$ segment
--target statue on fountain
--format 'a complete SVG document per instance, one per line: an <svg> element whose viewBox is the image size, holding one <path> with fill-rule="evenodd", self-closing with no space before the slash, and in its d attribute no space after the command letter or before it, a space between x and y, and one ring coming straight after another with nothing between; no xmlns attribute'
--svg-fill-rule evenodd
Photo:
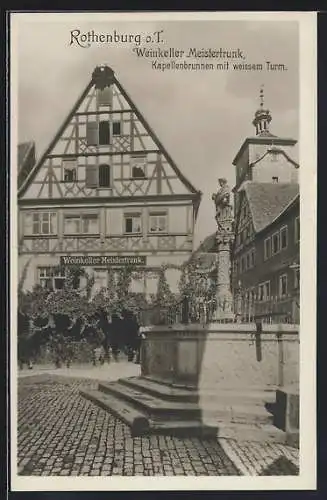
<svg viewBox="0 0 327 500"><path fill-rule="evenodd" d="M214 201L216 210L216 214L215 218L219 229L221 228L221 222L227 219L231 219L232 208L230 202L231 191L225 178L218 178L219 186L217 193L212 193L212 200Z"/></svg>
<svg viewBox="0 0 327 500"><path fill-rule="evenodd" d="M217 209L222 206L228 206L230 202L230 189L225 178L219 178L218 181L220 186L217 192L212 194L212 198L214 201L216 208Z"/></svg>

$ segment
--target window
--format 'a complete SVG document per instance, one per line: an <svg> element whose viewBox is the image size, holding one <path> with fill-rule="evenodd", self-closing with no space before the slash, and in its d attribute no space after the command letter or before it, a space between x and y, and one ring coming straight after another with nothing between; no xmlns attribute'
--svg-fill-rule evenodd
<svg viewBox="0 0 327 500"><path fill-rule="evenodd" d="M288 228L289 227L285 226L281 228L280 233L280 246L282 250L287 248L288 244Z"/></svg>
<svg viewBox="0 0 327 500"><path fill-rule="evenodd" d="M53 213L43 212L44 213L38 212L34 212L33 215L33 234L56 234L57 230L56 226L57 220L57 214Z"/></svg>
<svg viewBox="0 0 327 500"><path fill-rule="evenodd" d="M273 183L278 183L278 179L279 180L277 176L273 176L272 179Z"/></svg>
<svg viewBox="0 0 327 500"><path fill-rule="evenodd" d="M119 121L114 121L112 125L112 132L113 136L117 136L121 135L121 122Z"/></svg>
<svg viewBox="0 0 327 500"><path fill-rule="evenodd" d="M106 145L110 145L110 129L109 120L103 120L98 123L96 122L87 122L86 127L86 133L87 145L89 146Z"/></svg>
<svg viewBox="0 0 327 500"><path fill-rule="evenodd" d="M69 215L64 215L64 234L95 234L99 233L99 219L97 214L73 215L75 214Z"/></svg>
<svg viewBox="0 0 327 500"><path fill-rule="evenodd" d="M279 279L279 296L281 297L285 297L287 294L287 275L285 274L283 275L281 275Z"/></svg>
<svg viewBox="0 0 327 500"><path fill-rule="evenodd" d="M143 167L133 166L132 171L132 178L135 179L140 179L145 178L145 173Z"/></svg>
<svg viewBox="0 0 327 500"><path fill-rule="evenodd" d="M258 300L261 301L266 301L270 299L270 281L268 281L261 283L258 287Z"/></svg>
<svg viewBox="0 0 327 500"><path fill-rule="evenodd" d="M124 232L130 234L141 233L142 229L141 221L141 217L140 214L125 214L125 225Z"/></svg>
<svg viewBox="0 0 327 500"><path fill-rule="evenodd" d="M64 217L64 233L67 234L79 234L81 231L81 220L80 216L77 216L69 215Z"/></svg>
<svg viewBox="0 0 327 500"><path fill-rule="evenodd" d="M106 164L101 164L99 167L99 187L110 187L111 184L110 179L110 166Z"/></svg>
<svg viewBox="0 0 327 500"><path fill-rule="evenodd" d="M150 214L150 219L149 230L151 233L162 232L167 232L167 214L165 213L152 213L154 214Z"/></svg>
<svg viewBox="0 0 327 500"><path fill-rule="evenodd" d="M295 242L299 242L300 238L300 217L296 217L295 220Z"/></svg>
<svg viewBox="0 0 327 500"><path fill-rule="evenodd" d="M64 287L64 283L66 278L64 270L59 267L47 266L49 267L38 267L38 279L39 283L43 288L52 289L61 289Z"/></svg>
<svg viewBox="0 0 327 500"><path fill-rule="evenodd" d="M279 252L280 248L280 243L279 232L272 234L272 255L273 255Z"/></svg>
<svg viewBox="0 0 327 500"><path fill-rule="evenodd" d="M75 159L65 159L62 161L63 173L63 181L66 182L76 182L77 178L77 160Z"/></svg>
<svg viewBox="0 0 327 500"><path fill-rule="evenodd" d="M86 187L91 188L109 188L111 185L111 170L110 165L102 164L98 166L96 165L86 165L86 177L85 184L86 182Z"/></svg>
<svg viewBox="0 0 327 500"><path fill-rule="evenodd" d="M247 253L246 256L246 269L250 269L250 253Z"/></svg>
<svg viewBox="0 0 327 500"><path fill-rule="evenodd" d="M99 145L109 145L110 143L110 134L109 121L105 120L106 121L100 121L99 124Z"/></svg>
<svg viewBox="0 0 327 500"><path fill-rule="evenodd" d="M97 214L89 214L85 215L81 215L82 227L82 232L85 233L94 234L99 233L99 219Z"/></svg>
<svg viewBox="0 0 327 500"><path fill-rule="evenodd" d="M146 156L142 155L136 155L131 157L131 164L130 162L131 168L131 178L136 179L141 179L146 178L146 167L147 161Z"/></svg>
<svg viewBox="0 0 327 500"><path fill-rule="evenodd" d="M264 240L264 260L268 260L271 256L271 238L269 237Z"/></svg>

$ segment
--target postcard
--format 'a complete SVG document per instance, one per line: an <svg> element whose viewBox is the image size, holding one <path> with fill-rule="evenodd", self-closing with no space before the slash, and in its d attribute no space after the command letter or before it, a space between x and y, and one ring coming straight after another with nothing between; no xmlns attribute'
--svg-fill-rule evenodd
<svg viewBox="0 0 327 500"><path fill-rule="evenodd" d="M11 178L11 328L10 332L11 484L12 491L165 490L298 490L316 488L315 326L316 302L316 13L280 12L169 13L11 12L10 80Z"/></svg>

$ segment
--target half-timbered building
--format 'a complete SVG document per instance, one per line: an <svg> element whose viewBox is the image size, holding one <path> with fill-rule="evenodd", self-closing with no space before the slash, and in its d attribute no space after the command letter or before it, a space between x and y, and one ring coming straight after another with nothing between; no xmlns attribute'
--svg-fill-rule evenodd
<svg viewBox="0 0 327 500"><path fill-rule="evenodd" d="M35 283L60 288L65 278L64 269L60 267L60 256L141 256L146 264L139 274L135 273L134 288L143 293L154 293L159 267L163 264L180 265L192 254L194 227L200 202L201 194L182 173L114 73L108 66L100 66L95 69L89 82L44 153L32 168L26 167L19 179L18 201L19 209L19 269L26 272L25 288L31 289ZM95 288L106 285L107 269L98 265L91 270L95 276Z"/></svg>

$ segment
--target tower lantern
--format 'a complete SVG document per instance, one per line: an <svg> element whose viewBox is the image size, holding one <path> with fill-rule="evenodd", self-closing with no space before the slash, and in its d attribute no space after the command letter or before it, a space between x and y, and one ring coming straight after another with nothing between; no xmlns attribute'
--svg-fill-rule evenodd
<svg viewBox="0 0 327 500"><path fill-rule="evenodd" d="M256 135L259 136L265 135L270 132L269 131L269 125L272 119L272 118L268 109L264 109L264 93L263 86L261 86L260 93L260 106L258 110L256 111L254 119L252 123L255 126L256 130Z"/></svg>

